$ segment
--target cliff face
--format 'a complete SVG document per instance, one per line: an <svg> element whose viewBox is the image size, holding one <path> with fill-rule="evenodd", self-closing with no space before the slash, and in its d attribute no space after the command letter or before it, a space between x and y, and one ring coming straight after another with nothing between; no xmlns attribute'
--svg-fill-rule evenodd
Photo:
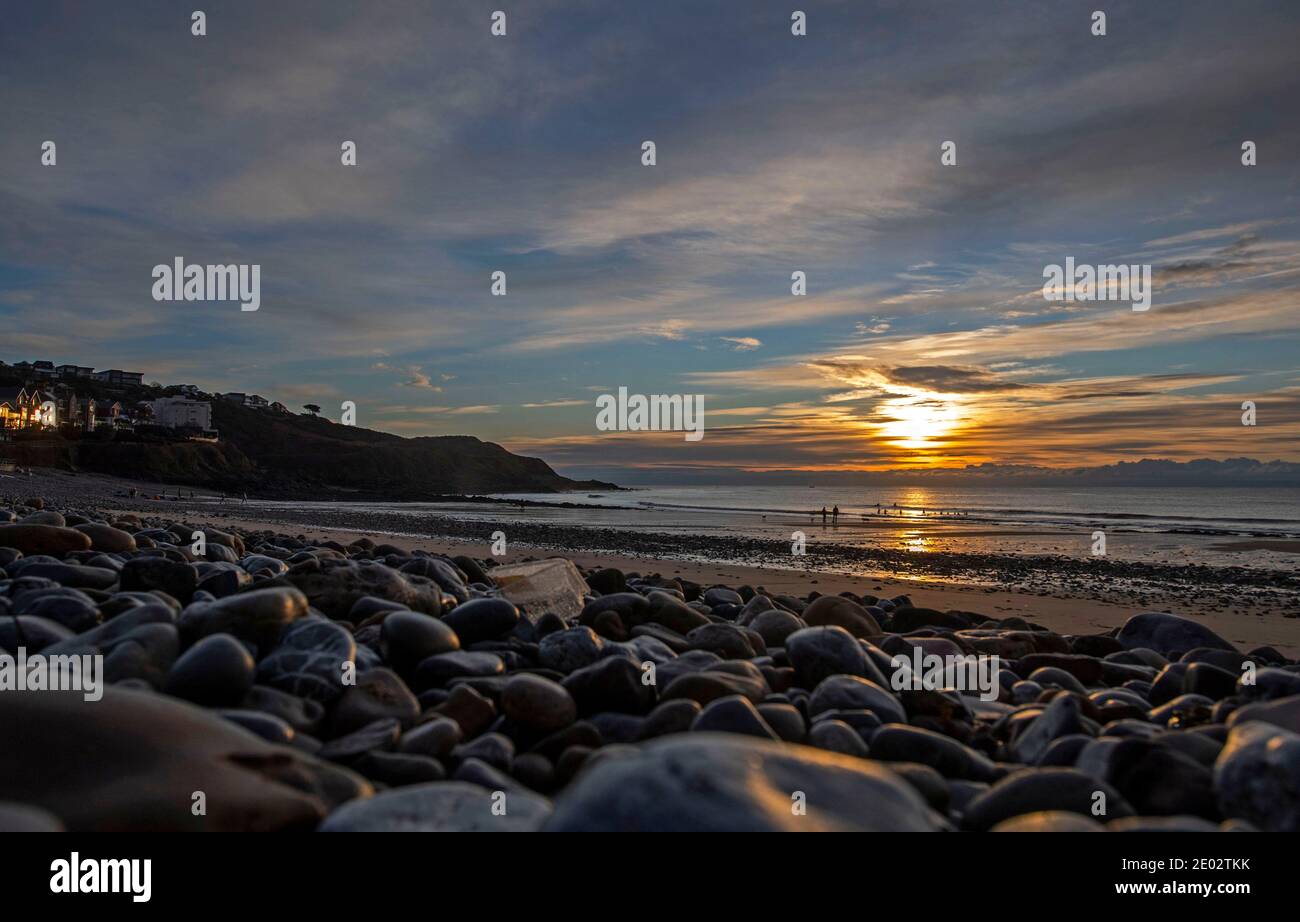
<svg viewBox="0 0 1300 922"><path fill-rule="evenodd" d="M498 445L467 436L426 437L410 439L353 426L342 426L321 418L271 413L220 401L213 404L214 422L224 441L235 446L266 474L268 487L291 492L310 492L314 485L390 499L416 499L437 494L500 492L546 492L575 489L614 489L616 485L594 481L572 481L557 474L542 460L514 455Z"/></svg>
<svg viewBox="0 0 1300 922"><path fill-rule="evenodd" d="M213 402L213 423L222 435L219 443L165 441L125 435L110 439L15 441L6 446L5 455L21 465L61 467L143 480L286 498L342 498L416 501L445 494L508 492L551 492L587 489L618 489L614 484L592 481L572 481L557 474L542 460L514 455L498 445L465 436L408 439L363 428L339 425L324 419L247 408L222 401Z"/></svg>
<svg viewBox="0 0 1300 922"><path fill-rule="evenodd" d="M52 438L35 441L18 440L5 446L4 456L25 467L50 467L119 476L144 481L209 487L226 490L255 489L261 476L252 462L234 445L193 442L159 442L108 440L90 440L68 441Z"/></svg>

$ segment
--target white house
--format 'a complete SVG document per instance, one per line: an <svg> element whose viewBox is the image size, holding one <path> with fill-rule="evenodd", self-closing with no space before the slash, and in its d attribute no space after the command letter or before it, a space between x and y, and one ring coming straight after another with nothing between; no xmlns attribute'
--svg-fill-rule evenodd
<svg viewBox="0 0 1300 922"><path fill-rule="evenodd" d="M204 401L198 401L180 397L165 397L151 401L150 406L153 412L153 420L156 424L169 428L195 428L205 430L211 429L211 403Z"/></svg>

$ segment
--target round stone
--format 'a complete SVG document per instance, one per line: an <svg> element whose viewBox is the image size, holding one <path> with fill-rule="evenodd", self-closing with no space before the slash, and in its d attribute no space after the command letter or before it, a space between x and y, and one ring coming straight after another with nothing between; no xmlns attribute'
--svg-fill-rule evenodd
<svg viewBox="0 0 1300 922"><path fill-rule="evenodd" d="M521 674L513 677L506 683L501 699L503 713L509 718L525 726L544 732L554 731L573 723L577 718L577 706L569 692L557 683L537 675Z"/></svg>
<svg viewBox="0 0 1300 922"><path fill-rule="evenodd" d="M480 641L496 639L510 632L518 622L520 616L517 608L507 600L498 598L482 598L465 601L443 616L443 620L456 634L464 644L473 644Z"/></svg>
<svg viewBox="0 0 1300 922"><path fill-rule="evenodd" d="M560 798L547 830L567 831L936 831L944 824L914 789L887 769L870 762L803 746L771 742L736 734L691 733L660 738L615 754L598 754ZM803 812L792 810L796 792L802 795Z"/></svg>
<svg viewBox="0 0 1300 922"><path fill-rule="evenodd" d="M239 703L253 685L256 669L253 659L246 648L233 636L226 634L214 634L201 639L177 659L167 674L163 689L167 694L209 707L233 706Z"/></svg>
<svg viewBox="0 0 1300 922"><path fill-rule="evenodd" d="M338 624L315 617L297 620L284 630L279 643L258 665L257 678L259 682L294 695L326 703L333 701L345 691L344 676L356 670L357 646L351 634Z"/></svg>
<svg viewBox="0 0 1300 922"><path fill-rule="evenodd" d="M460 640L452 628L445 622L425 614L408 611L393 611L385 616L380 631L380 648L385 660L400 673L405 674L414 670L423 659L440 654L453 652L460 649Z"/></svg>
<svg viewBox="0 0 1300 922"><path fill-rule="evenodd" d="M331 813L319 827L322 832L507 832L532 831L539 829L552 812L551 804L545 798L519 790L495 792L475 784L456 781L445 781L407 786L384 792L374 797L350 803Z"/></svg>

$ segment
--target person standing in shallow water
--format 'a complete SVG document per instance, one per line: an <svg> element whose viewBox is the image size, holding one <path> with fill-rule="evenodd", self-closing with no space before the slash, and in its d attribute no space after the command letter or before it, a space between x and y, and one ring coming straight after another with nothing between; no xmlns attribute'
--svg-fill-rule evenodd
<svg viewBox="0 0 1300 922"><path fill-rule="evenodd" d="M838 524L838 520L839 512L838 505L834 505L832 513L832 520L834 524Z"/></svg>
<svg viewBox="0 0 1300 922"><path fill-rule="evenodd" d="M821 510L821 515L824 526L827 522L828 512L824 505Z"/></svg>

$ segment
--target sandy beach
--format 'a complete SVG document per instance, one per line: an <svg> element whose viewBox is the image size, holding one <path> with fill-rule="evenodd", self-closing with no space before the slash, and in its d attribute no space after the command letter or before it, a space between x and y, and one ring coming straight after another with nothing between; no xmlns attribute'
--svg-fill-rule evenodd
<svg viewBox="0 0 1300 922"><path fill-rule="evenodd" d="M631 572L684 577L704 584L749 585L775 592L867 593L886 597L906 592L919 605L942 610L957 610L997 617L1019 616L1063 633L1097 633L1120 627L1130 616L1146 611L1163 611L1195 619L1243 648L1269 644L1291 655L1300 654L1300 596L1286 592L1253 597L1243 590L1219 591L1213 586L1080 578L1050 569L1024 575L1019 584L973 585L958 576L901 577L881 569L862 575L716 562L664 551L676 541L648 544L653 553L586 550L573 544L585 540L581 530L564 530L564 547L511 539L499 563L561 555L585 567L614 567ZM329 537L345 544L364 536L406 548L483 558L491 557L490 538L494 525L480 523L465 530L482 534L482 539L405 533L410 523L360 515L341 507L332 516L278 507L273 512L232 498L221 504L217 495L182 487L139 482L92 474L76 474L46 469L24 476L0 476L0 495L39 494L98 508L180 517L197 524L301 534L311 538ZM1242 541L1230 543L1244 552L1265 544L1274 550L1292 550L1296 542ZM501 504L502 526L513 535L523 530L508 523L511 506ZM338 522L315 526L312 519L331 518ZM608 543L612 533L606 530L598 537ZM630 544L646 547L638 535ZM933 554L935 565L946 556Z"/></svg>
<svg viewBox="0 0 1300 922"><path fill-rule="evenodd" d="M703 584L747 585L773 593L802 593L811 588L830 596L846 590L858 594L868 593L888 597L906 593L916 605L934 609L973 612L997 618L1018 616L1064 634L1092 634L1119 627L1130 617L1151 608L1098 600L972 588L938 582L815 574L799 570L739 566L684 560L653 560L629 556L565 552L563 556L583 567L613 567L629 572L681 577ZM1200 614L1190 605L1160 609L1196 619L1230 641L1247 649L1267 644L1291 656L1300 655L1300 618L1216 611ZM465 542L377 534L356 530L304 530L305 537L331 539L346 545L364 536L406 549L482 558L489 555L488 542ZM233 514L194 517L195 522L222 528L241 528L253 531L281 529L279 525ZM502 564L551 556L543 550L525 547L497 558Z"/></svg>

